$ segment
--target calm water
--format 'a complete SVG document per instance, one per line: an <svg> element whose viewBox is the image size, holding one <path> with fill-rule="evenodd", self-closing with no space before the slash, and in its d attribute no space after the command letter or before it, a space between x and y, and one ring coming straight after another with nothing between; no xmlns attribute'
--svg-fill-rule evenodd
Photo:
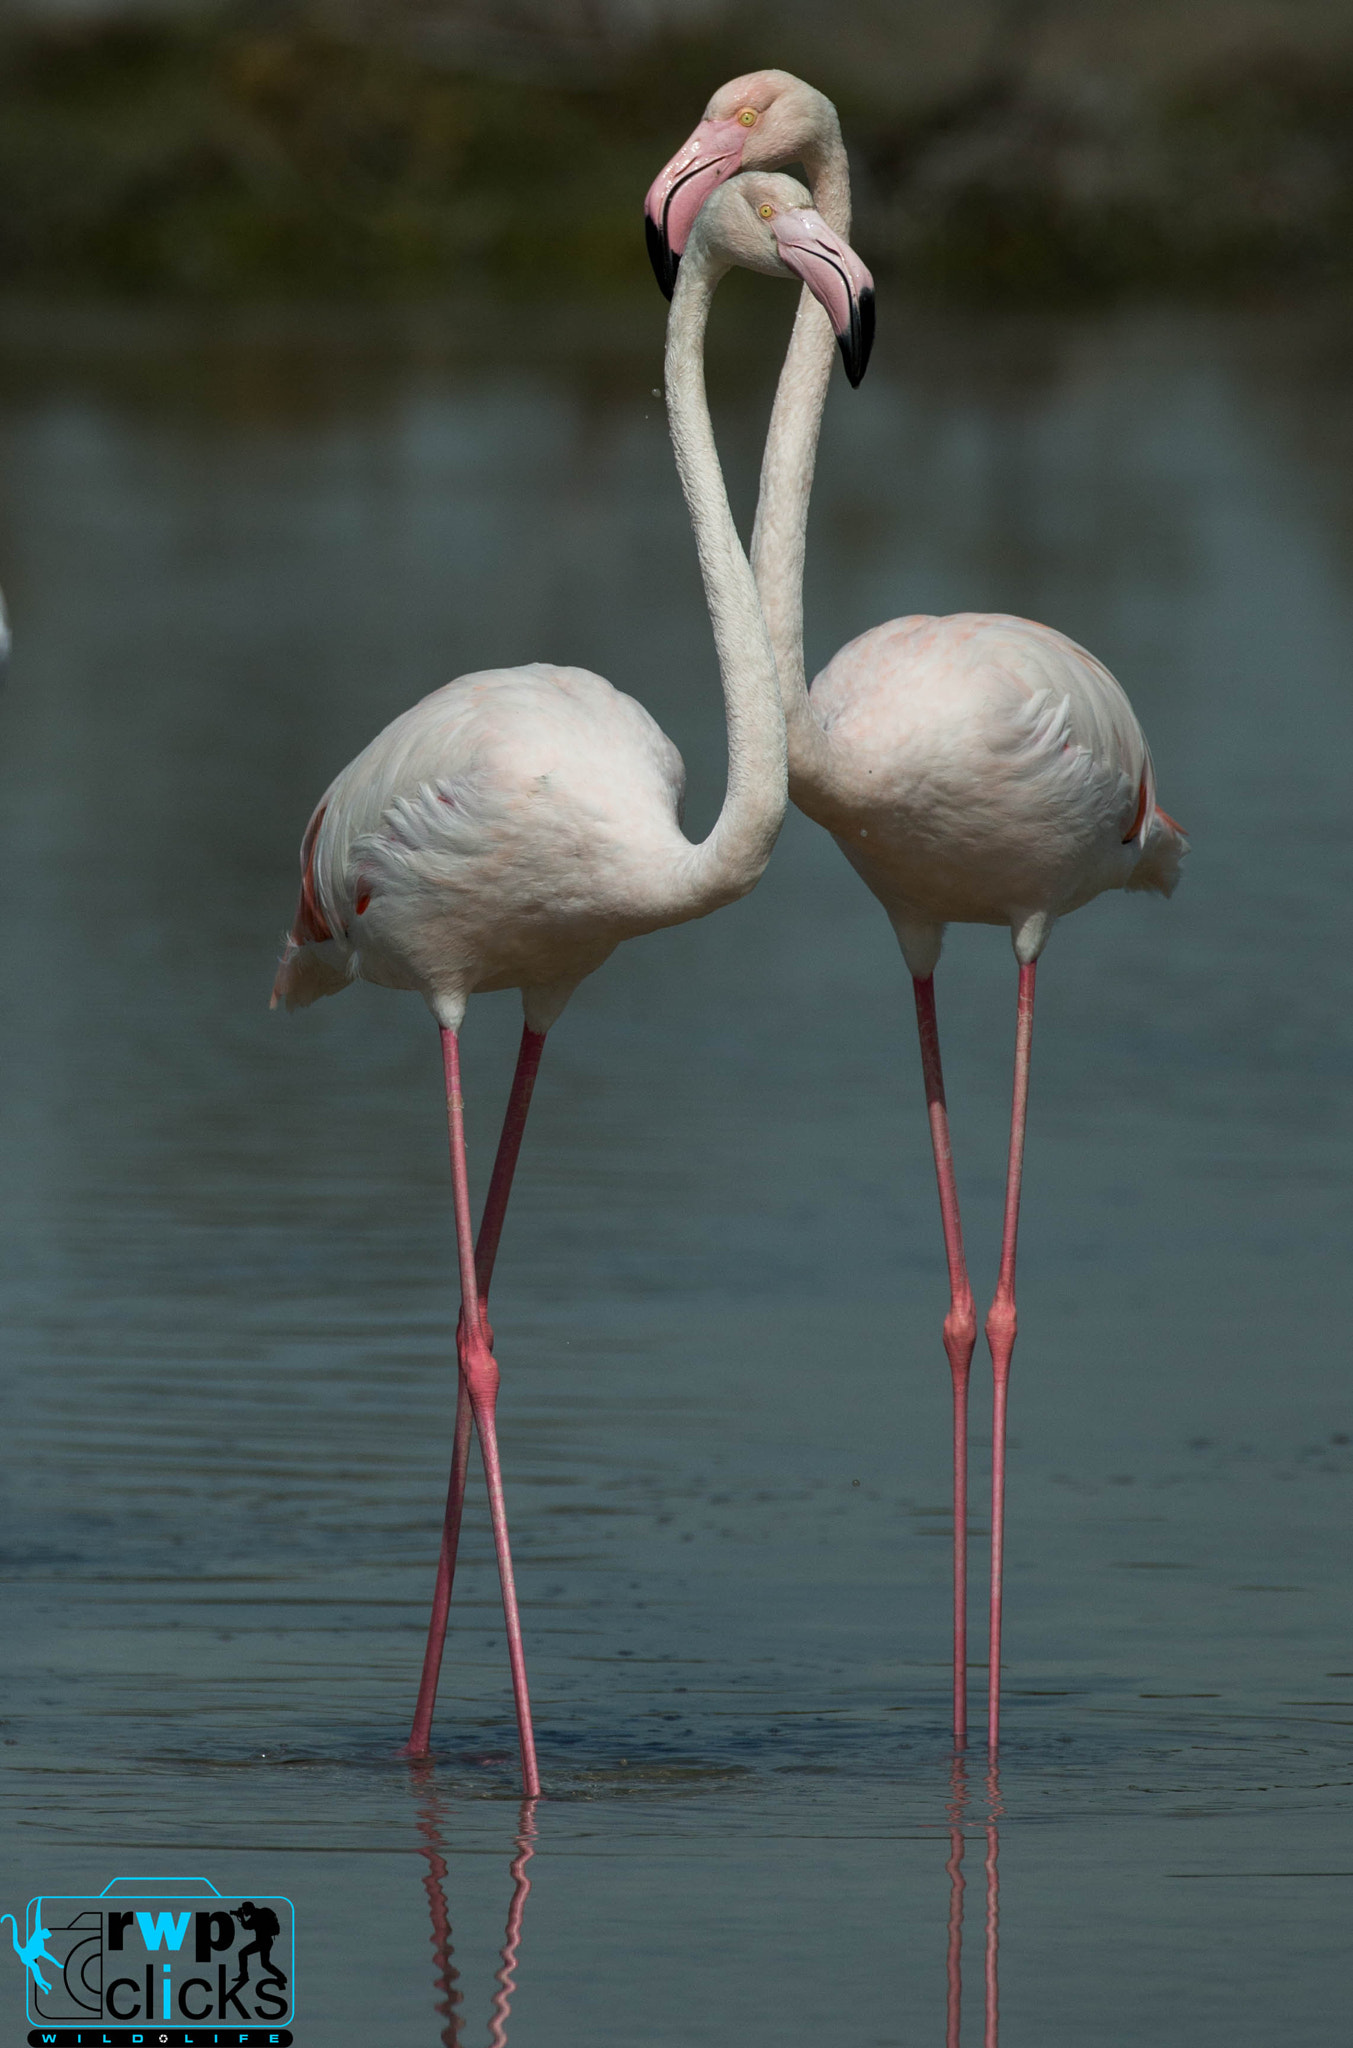
<svg viewBox="0 0 1353 2048"><path fill-rule="evenodd" d="M761 889L711 921L631 945L583 989L550 1042L495 1289L504 1447L548 1798L522 1816L487 1517L472 1501L431 1769L397 1762L417 1677L454 1406L450 1206L434 1027L416 1000L363 989L288 1021L265 1009L302 824L322 784L390 714L455 672L536 657L589 664L644 698L686 752L697 832L719 800L723 732L707 624L657 402L658 306L622 336L544 330L511 358L478 320L405 330L16 320L5 330L1 559L18 645L1 711L5 898L3 1223L6 1905L155 1868L295 1898L301 1931L298 2041L311 2048L482 2041L491 2017L514 2048L956 2045L957 1909L962 1906L963 2043L997 2037L982 1986L998 1970L1003 2048L1300 2048L1342 2040L1353 1889L1353 1399L1347 1356L1353 329L1289 318L962 325L893 314L866 387L833 396L811 547L810 655L895 612L990 606L1050 619L1096 649L1128 684L1195 850L1176 902L1105 899L1058 929L1041 976L1012 1412L1007 1728L998 1786L978 1745L960 1782L947 1747L947 1421L943 1263L905 974L883 917L823 834L792 818ZM993 1285L1016 975L1000 933L957 930L940 973L951 1107L978 1295ZM749 502L776 328L723 343L720 436L740 504ZM519 1026L514 997L491 997L466 1027L474 1164L485 1173ZM499 1958L514 1890L521 1938L510 1969Z"/></svg>

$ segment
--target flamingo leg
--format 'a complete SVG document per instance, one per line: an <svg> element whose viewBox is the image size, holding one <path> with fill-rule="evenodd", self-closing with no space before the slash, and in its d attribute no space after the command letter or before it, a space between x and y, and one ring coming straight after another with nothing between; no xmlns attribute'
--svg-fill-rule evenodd
<svg viewBox="0 0 1353 2048"><path fill-rule="evenodd" d="M917 1022L950 1285L950 1307L943 1326L943 1339L951 1370L953 1409L953 1728L955 1747L961 1750L966 1745L967 1704L967 1480L969 1375L976 1338L975 1310L966 1265L942 1071L932 976L914 979Z"/></svg>
<svg viewBox="0 0 1353 2048"><path fill-rule="evenodd" d="M458 1034L443 1027L442 1037L461 1294L457 1341L460 1383L480 1439L497 1555L526 1796L536 1798L540 1791L524 1656L496 1433L496 1404L500 1374L489 1340L487 1319L480 1296L471 1226ZM406 1754L425 1754L432 1697L424 1705L424 1692L434 1692L441 1645L433 1643L439 1618L435 1603L418 1712ZM454 1456L442 1558L447 1565L445 1600L449 1604L450 1566L454 1564L454 1542L448 1542L457 1484ZM469 1429L458 1398L456 1451L463 1441L467 1458ZM499 1227L507 1196L504 1186L499 1204ZM519 1128L512 1146L513 1163L520 1140ZM439 1623L444 1636L445 1611ZM421 1735L423 1750L414 1748Z"/></svg>
<svg viewBox="0 0 1353 2048"><path fill-rule="evenodd" d="M463 1373L458 1369L453 1452L428 1634L411 1734L402 1753L412 1759L426 1758L429 1754L431 1726L446 1637L462 1514L472 1432L472 1409Z"/></svg>
<svg viewBox="0 0 1353 2048"><path fill-rule="evenodd" d="M475 1267L482 1308L487 1312L487 1300L505 1215L546 1036L524 1024L515 1071L475 1247Z"/></svg>
<svg viewBox="0 0 1353 2048"><path fill-rule="evenodd" d="M1010 1363L1017 1331L1015 1269L1034 1011L1036 962L1020 966L1011 1125L1001 1259L997 1290L985 1324L993 1365L993 1420L988 1725L989 1752L994 1756L999 1740L1003 1547L1007 1400Z"/></svg>
<svg viewBox="0 0 1353 2048"><path fill-rule="evenodd" d="M415 1759L429 1755L431 1725L448 1624L472 1433L472 1407L464 1376L459 1370L451 1468L428 1635L412 1731L402 1754ZM525 1026L475 1250L475 1267L480 1299L480 1320L485 1340L492 1349L493 1335L487 1320L487 1296L531 1099L546 1036Z"/></svg>
<svg viewBox="0 0 1353 2048"><path fill-rule="evenodd" d="M431 1725L448 1624L472 1432L472 1408L464 1377L458 1370L457 1401L450 1477L424 1662L411 1735L402 1753L414 1759L429 1754ZM491 1350L494 1336L487 1320L487 1297L531 1098L546 1036L525 1026L475 1250L475 1268L479 1291L481 1323L485 1339Z"/></svg>

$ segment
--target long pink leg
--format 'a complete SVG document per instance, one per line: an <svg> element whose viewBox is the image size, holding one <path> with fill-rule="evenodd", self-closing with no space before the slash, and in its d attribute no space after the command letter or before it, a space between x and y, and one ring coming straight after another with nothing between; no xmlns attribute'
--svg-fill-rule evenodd
<svg viewBox="0 0 1353 2048"><path fill-rule="evenodd" d="M914 978L917 1021L951 1292L950 1307L943 1326L943 1339L951 1370L953 1409L953 1727L955 1746L961 1750L967 1742L967 1474L969 1374L976 1336L975 1308L966 1266L938 1038L933 977Z"/></svg>
<svg viewBox="0 0 1353 2048"><path fill-rule="evenodd" d="M463 1374L459 1373L451 1468L427 1642L412 1731L402 1754L414 1758L428 1756L433 1713L444 1649L455 1570L472 1431L472 1410ZM492 1332L487 1321L487 1297L528 1112L546 1036L525 1026L475 1250L475 1267L479 1290L481 1323L486 1342L492 1347Z"/></svg>
<svg viewBox="0 0 1353 2048"><path fill-rule="evenodd" d="M524 1024L515 1071L475 1247L475 1266L482 1307L487 1313L487 1300L512 1184L546 1036Z"/></svg>
<svg viewBox="0 0 1353 2048"><path fill-rule="evenodd" d="M496 1431L496 1402L501 1375L485 1336L485 1319L480 1303L472 1239L458 1033L444 1028L442 1034L462 1302L458 1334L459 1360L481 1446L496 1549L517 1718L525 1796L532 1800L540 1794L522 1637L519 1618Z"/></svg>
<svg viewBox="0 0 1353 2048"><path fill-rule="evenodd" d="M512 1564L496 1431L496 1403L500 1373L485 1335L486 1323L480 1302L472 1237L458 1035L443 1027L442 1036L462 1301L457 1333L459 1365L481 1444L496 1548L520 1744L524 1789L529 1799L540 1793L522 1640Z"/></svg>
<svg viewBox="0 0 1353 2048"><path fill-rule="evenodd" d="M993 1361L993 1413L990 1612L988 1703L988 1752L994 1756L999 1740L1003 1546L1008 1378L1017 1329L1015 1271L1034 1010L1036 962L1020 966L1011 1127L1001 1259L997 1291L984 1325Z"/></svg>
<svg viewBox="0 0 1353 2048"><path fill-rule="evenodd" d="M411 1734L401 1754L415 1760L429 1755L431 1726L442 1662L457 1554L472 1431L472 1410L463 1374L458 1370L453 1453L427 1641Z"/></svg>

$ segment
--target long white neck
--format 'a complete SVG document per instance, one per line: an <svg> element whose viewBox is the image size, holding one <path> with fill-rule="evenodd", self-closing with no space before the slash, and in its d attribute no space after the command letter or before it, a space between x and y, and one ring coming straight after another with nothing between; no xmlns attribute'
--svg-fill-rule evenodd
<svg viewBox="0 0 1353 2048"><path fill-rule="evenodd" d="M780 680L788 738L790 792L799 807L830 829L843 820L833 796L833 751L812 710L807 688L803 647L803 582L807 521L821 421L835 354L835 338L826 312L805 287L778 385L764 452L751 558ZM813 161L806 161L816 209L834 231L848 239L851 213L848 162L838 129Z"/></svg>
<svg viewBox="0 0 1353 2048"><path fill-rule="evenodd" d="M678 470L694 531L719 662L727 719L728 770L725 800L712 831L690 854L680 894L690 900L685 916L696 916L747 893L761 875L782 824L787 802L787 762L784 718L774 660L752 573L730 511L708 409L703 368L704 337L714 288L726 268L697 245L682 262L668 324L665 370L666 403Z"/></svg>

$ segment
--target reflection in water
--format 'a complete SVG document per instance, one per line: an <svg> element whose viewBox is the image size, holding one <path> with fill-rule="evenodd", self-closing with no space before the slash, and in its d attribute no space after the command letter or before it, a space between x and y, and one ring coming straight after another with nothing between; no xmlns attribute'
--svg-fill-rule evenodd
<svg viewBox="0 0 1353 2048"><path fill-rule="evenodd" d="M428 1873L423 1882L429 1906L436 1987L440 1995L434 2009L446 2021L439 2038L444 2048L460 2048L463 2026L460 1974L453 1961L452 1927L443 1882L448 1874L443 1839L444 1804L438 1794L433 1771L426 1764L412 1767L411 1776L418 1799L417 1828L426 1845L420 1852L428 1863ZM490 2048L507 2048L510 2013L525 1906L532 1885L524 1872L534 1853L536 1800L522 1801L514 1857L508 1869L513 1886L489 2019Z"/></svg>
<svg viewBox="0 0 1353 2048"><path fill-rule="evenodd" d="M54 1882L67 1842L140 1840L279 1841L313 1862L337 1955L322 2048L431 2048L459 2010L466 2048L487 2043L518 1802L463 1797L443 1763L431 1842L413 1826L420 1793L388 1754L446 1481L445 1163L427 1128L421 1019L376 999L292 1034L261 1006L297 788L450 673L547 647L634 688L686 755L693 818L714 818L726 768L697 575L643 340L598 325L585 416L542 301L539 369L503 367L504 338L436 315L407 340L347 339L338 317L166 325L154 310L109 315L0 309L0 576L20 627L0 703L0 830L10 974L0 992L0 1348L5 1386L6 1821L0 1855L40 1841L51 1876L13 1860L3 1894ZM827 421L809 557L809 632L822 659L870 619L977 604L1057 619L1131 682L1206 852L1171 911L1066 920L1047 1053L1062 1104L1034 1147L1045 1311L1019 1485L1029 1604L1019 1734L1000 1776L1045 1823L1020 1838L1020 1933L1001 1956L1008 2033L1044 2043L1322 2048L1320 2014L1346 2008L1338 1881L1160 1881L1186 1836L1199 1871L1345 1868L1349 1770L1341 1704L1345 1655L1353 1413L1341 1335L1347 1072L1347 772L1353 749L1353 328L1275 315L932 321L916 308L904 340ZM578 1853L558 1913L537 1899L508 2031L566 2048L944 2040L950 1752L942 1743L947 1574L927 1516L950 1390L930 1378L933 1177L899 1069L897 959L829 836L791 817L762 886L718 917L655 936L581 993L512 1239L514 1499L532 1508L522 1587L552 1609L540 1674L569 1797L547 1811L561 1845L607 1828L607 1854ZM976 930L954 935L953 1089L965 1102L976 1243L997 1241L1008 1099L1003 946ZM960 1839L969 1969L961 2048L981 2048L986 1752L973 1748ZM466 1615L459 1742L507 1758L497 1653ZM765 413L730 391L718 421L740 503L753 502ZM415 2011L396 2035L361 1957L394 1944L416 1949ZM612 1766L637 1754L694 1768L637 1800ZM929 1942L878 1947L880 1897ZM848 1341L852 1363L824 1411L820 1359ZM1253 975L1256 948L1285 962L1282 1006ZM388 1886L384 1845L397 1836L418 1889ZM483 1103L510 1078L486 1028ZM490 1551L476 1530L470 1569L495 1600ZM100 1086L86 1085L90 1009L99 1011ZM444 371L447 332L479 366Z"/></svg>
<svg viewBox="0 0 1353 2048"><path fill-rule="evenodd" d="M945 1866L951 1885L947 1943L946 2048L960 2048L962 2000L962 1940L965 1881L962 1871L967 1792L964 1759L956 1756L951 1770L951 1796L948 1812L950 1824L950 1853ZM986 1902L984 1969L985 2003L984 2048L998 2048L999 2026L998 1948L999 1942L999 1818L1002 1812L998 1768L993 1764L987 1775L986 1854L985 1858Z"/></svg>
<svg viewBox="0 0 1353 2048"><path fill-rule="evenodd" d="M440 2036L444 2048L458 2048L461 2034L459 2009L464 1999L459 1987L459 1974L452 1959L451 1922L442 1883L448 1873L439 1832L442 1814L432 1772L426 1767L413 1773L415 1785L421 1795L416 1825L427 1846L421 1851L428 1863L428 1873L423 1882L430 1909L436 1985L442 1996L434 2009L447 2021Z"/></svg>
<svg viewBox="0 0 1353 2048"><path fill-rule="evenodd" d="M987 1777L988 1813L986 1829L986 1920L985 1975L986 2002L984 2048L997 2048L999 2020L998 1963L999 1884L998 1861L999 1839L997 1820L1001 1810L998 1768L993 1763Z"/></svg>
<svg viewBox="0 0 1353 2048"><path fill-rule="evenodd" d="M535 1800L522 1801L516 1847L518 1852L510 1867L513 1885L499 1970L494 1974L497 1987L490 2013L490 2048L506 2048L510 2001L515 1988L515 1971L526 1898L532 1887L524 1871L533 1854Z"/></svg>
<svg viewBox="0 0 1353 2048"><path fill-rule="evenodd" d="M950 1856L945 1866L951 1881L947 1958L947 2011L946 2048L960 2048L961 2032L961 1963L963 1908L965 1881L961 1872L965 1841L963 1830L963 1810L966 1791L962 1756L954 1758L951 1780L952 1796L949 1811L950 1823Z"/></svg>

